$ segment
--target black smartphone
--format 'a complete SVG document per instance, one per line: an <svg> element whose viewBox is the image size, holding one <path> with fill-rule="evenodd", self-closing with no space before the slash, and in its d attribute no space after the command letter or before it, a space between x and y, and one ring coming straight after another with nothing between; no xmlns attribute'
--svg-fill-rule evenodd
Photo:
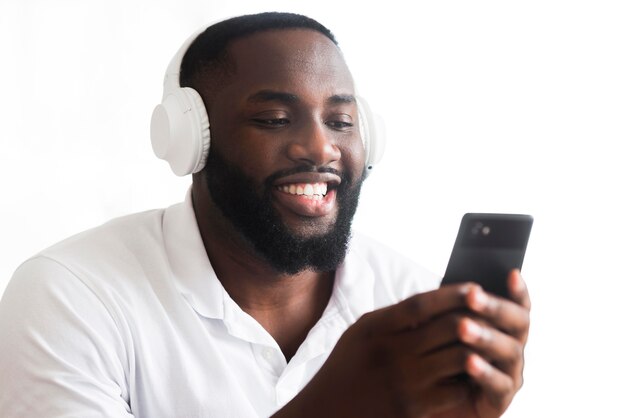
<svg viewBox="0 0 626 418"><path fill-rule="evenodd" d="M529 215L513 214L500 214L466 213L462 219L458 233L445 274L442 280L442 285L463 282L475 282L481 285L488 292L509 298L507 283L507 277L512 269L521 269L534 218Z"/></svg>

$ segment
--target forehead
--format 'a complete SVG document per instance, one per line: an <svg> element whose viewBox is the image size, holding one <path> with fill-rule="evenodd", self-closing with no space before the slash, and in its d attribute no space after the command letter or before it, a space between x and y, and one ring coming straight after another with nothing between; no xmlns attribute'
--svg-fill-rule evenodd
<svg viewBox="0 0 626 418"><path fill-rule="evenodd" d="M327 92L331 94L353 92L353 81L339 48L329 39L317 31L306 29L279 29L260 32L232 42L228 49L228 54L235 67L235 75L231 81L241 89L270 88L295 91L299 89L310 88L319 89L319 93Z"/></svg>

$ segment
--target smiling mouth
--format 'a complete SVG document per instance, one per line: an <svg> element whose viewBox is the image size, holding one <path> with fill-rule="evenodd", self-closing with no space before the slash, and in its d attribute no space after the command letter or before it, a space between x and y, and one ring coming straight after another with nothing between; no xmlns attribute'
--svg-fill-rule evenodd
<svg viewBox="0 0 626 418"><path fill-rule="evenodd" d="M294 183L277 186L277 189L281 192L296 196L301 196L308 199L317 200L321 200L325 197L328 192L328 183L324 182L319 182L315 183Z"/></svg>

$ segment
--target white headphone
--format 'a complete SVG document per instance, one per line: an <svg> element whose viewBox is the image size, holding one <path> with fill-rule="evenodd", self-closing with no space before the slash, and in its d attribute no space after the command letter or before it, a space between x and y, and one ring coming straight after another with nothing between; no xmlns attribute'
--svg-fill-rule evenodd
<svg viewBox="0 0 626 418"><path fill-rule="evenodd" d="M165 75L162 102L155 107L152 114L150 132L152 147L156 156L168 162L172 170L176 175L181 176L198 172L205 166L210 146L209 118L201 97L197 91L188 87L180 87L179 79L182 60L191 43L207 28L203 27L185 41L171 61ZM384 126L381 119L371 111L366 101L358 96L357 101L357 108L359 113L360 131L366 154L366 167L368 172L380 161L384 152L385 139L384 134Z"/></svg>

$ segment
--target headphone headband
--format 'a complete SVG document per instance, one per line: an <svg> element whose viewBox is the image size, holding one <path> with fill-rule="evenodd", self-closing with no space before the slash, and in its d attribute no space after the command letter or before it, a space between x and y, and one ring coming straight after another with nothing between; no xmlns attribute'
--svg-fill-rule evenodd
<svg viewBox="0 0 626 418"><path fill-rule="evenodd" d="M192 35L187 38L170 61L167 67L163 83L163 99L169 93L180 87L180 75L183 58L193 41L211 25L208 25L196 30Z"/></svg>

